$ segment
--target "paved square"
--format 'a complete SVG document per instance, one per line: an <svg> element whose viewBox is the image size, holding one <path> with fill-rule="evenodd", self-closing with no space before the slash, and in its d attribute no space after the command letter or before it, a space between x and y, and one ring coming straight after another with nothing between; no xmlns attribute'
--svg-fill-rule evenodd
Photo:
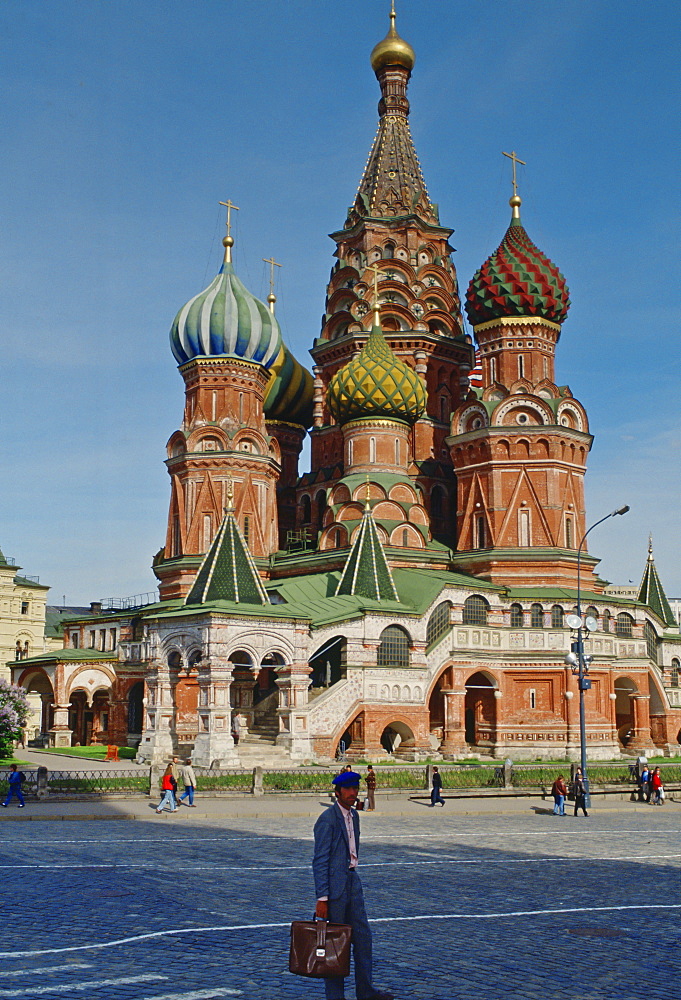
<svg viewBox="0 0 681 1000"><path fill-rule="evenodd" d="M399 1000L498 1000L552 997L597 1000L677 1000L681 993L681 806L672 802L662 808L626 806L593 810L590 818L553 817L536 801L511 810L475 815L457 814L455 802L436 810L417 807L362 818L361 873L374 933L377 985L394 990ZM314 904L310 868L312 818L281 815L258 819L201 819L189 812L135 821L2 822L3 926L0 966L0 998L104 998L108 1000L210 1000L230 996L261 1000L323 997L323 983L293 978L287 971L288 923L310 915Z"/></svg>

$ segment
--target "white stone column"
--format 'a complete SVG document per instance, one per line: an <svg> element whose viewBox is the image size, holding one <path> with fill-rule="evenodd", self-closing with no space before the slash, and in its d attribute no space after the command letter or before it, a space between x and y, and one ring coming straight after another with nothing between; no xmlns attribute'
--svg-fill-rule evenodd
<svg viewBox="0 0 681 1000"><path fill-rule="evenodd" d="M54 704L54 718L53 725L49 731L49 736L50 746L55 747L71 747L72 731L69 727L69 718L70 704Z"/></svg>
<svg viewBox="0 0 681 1000"><path fill-rule="evenodd" d="M150 670L145 682L146 694L146 725L136 758L137 762L157 765L166 764L174 753L174 709L169 666L163 661L156 659L151 662Z"/></svg>
<svg viewBox="0 0 681 1000"><path fill-rule="evenodd" d="M233 666L228 659L215 655L202 660L198 665L199 700L198 705L198 734L195 741L192 762L199 767L238 767L240 762L231 732L231 718L230 689L232 681Z"/></svg>

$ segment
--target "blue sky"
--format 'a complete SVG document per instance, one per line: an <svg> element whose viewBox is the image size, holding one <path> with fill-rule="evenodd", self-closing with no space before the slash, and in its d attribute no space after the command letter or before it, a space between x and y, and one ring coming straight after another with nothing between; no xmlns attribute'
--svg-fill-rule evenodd
<svg viewBox="0 0 681 1000"><path fill-rule="evenodd" d="M50 602L78 603L154 590L151 556L164 544L169 490L164 445L183 417L183 385L168 346L168 332L177 309L211 280L220 264L224 217L217 202L230 198L237 205L235 267L250 290L264 299L268 290L265 256L277 259L277 312L286 340L303 363L319 329L333 248L327 234L341 227L356 190L376 128L378 91L368 54L387 29L388 0L243 0L79 2L8 0L0 7L0 191L0 342L2 346L0 409L0 549L51 587ZM633 510L595 530L589 544L608 580L639 583L652 531L657 565L669 596L681 595L679 287L678 80L681 10L677 3L589 2L398 0L398 29L417 51L410 91L412 132L429 190L452 237L462 292L476 268L499 243L509 221L510 165L500 151L514 149L528 166L519 168L522 219L532 239L557 263L567 278L573 304L557 350L557 376L586 406L595 438L587 478L588 524L626 502Z"/></svg>

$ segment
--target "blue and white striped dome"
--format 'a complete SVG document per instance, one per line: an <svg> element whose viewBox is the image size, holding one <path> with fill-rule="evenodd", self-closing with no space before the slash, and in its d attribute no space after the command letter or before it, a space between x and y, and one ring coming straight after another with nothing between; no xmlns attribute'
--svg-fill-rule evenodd
<svg viewBox="0 0 681 1000"><path fill-rule="evenodd" d="M171 349L179 366L197 357L233 356L260 363L267 369L275 362L283 345L279 325L273 313L248 291L236 275L231 262L225 261L216 277L206 289L198 294L180 309L173 323L170 334Z"/></svg>

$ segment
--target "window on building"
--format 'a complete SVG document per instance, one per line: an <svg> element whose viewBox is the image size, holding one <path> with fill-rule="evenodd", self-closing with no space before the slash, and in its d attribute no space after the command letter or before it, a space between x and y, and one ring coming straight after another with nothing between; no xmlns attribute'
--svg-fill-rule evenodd
<svg viewBox="0 0 681 1000"><path fill-rule="evenodd" d="M402 547L409 547L409 532L407 528L402 531Z"/></svg>
<svg viewBox="0 0 681 1000"><path fill-rule="evenodd" d="M521 354L518 357L518 377L523 379L524 375L524 358Z"/></svg>
<svg viewBox="0 0 681 1000"><path fill-rule="evenodd" d="M524 624L524 614L522 605L515 603L511 605L510 612L510 621L511 627L518 628L522 628Z"/></svg>
<svg viewBox="0 0 681 1000"><path fill-rule="evenodd" d="M110 628L110 648L113 652L116 648L117 644L117 632L116 628Z"/></svg>
<svg viewBox="0 0 681 1000"><path fill-rule="evenodd" d="M21 604L21 614L24 615L28 615L29 611L29 605L28 601L22 601Z"/></svg>
<svg viewBox="0 0 681 1000"><path fill-rule="evenodd" d="M611 615L608 610L604 610L602 617L602 631L608 633L611 631Z"/></svg>
<svg viewBox="0 0 681 1000"><path fill-rule="evenodd" d="M599 614L598 610L595 606L591 605L586 608L585 617L592 617L597 623L599 619Z"/></svg>
<svg viewBox="0 0 681 1000"><path fill-rule="evenodd" d="M315 500L317 511L317 522L320 529L321 529L326 508L326 494L324 490L320 490L316 495Z"/></svg>
<svg viewBox="0 0 681 1000"><path fill-rule="evenodd" d="M656 665L658 662L658 643L656 631L650 622L646 620L644 627L644 637L646 641L647 654L650 660L652 660Z"/></svg>
<svg viewBox="0 0 681 1000"><path fill-rule="evenodd" d="M544 628L544 610L542 605L538 603L533 603L531 606L531 627L536 628Z"/></svg>
<svg viewBox="0 0 681 1000"><path fill-rule="evenodd" d="M100 712L100 727L103 732L107 732L109 723L109 712Z"/></svg>
<svg viewBox="0 0 681 1000"><path fill-rule="evenodd" d="M208 514L203 517L203 550L204 552L208 550L211 543L212 533L211 516Z"/></svg>
<svg viewBox="0 0 681 1000"><path fill-rule="evenodd" d="M100 651L106 651L106 629L101 629L99 633L99 647Z"/></svg>
<svg viewBox="0 0 681 1000"><path fill-rule="evenodd" d="M309 524L311 521L311 500L308 495L304 495L301 499L302 521L303 524Z"/></svg>
<svg viewBox="0 0 681 1000"><path fill-rule="evenodd" d="M369 440L369 459L370 463L375 464L376 460L376 440L373 436Z"/></svg>
<svg viewBox="0 0 681 1000"><path fill-rule="evenodd" d="M675 687L679 687L679 677L681 670L681 664L679 659L674 658L671 663L670 680L671 686Z"/></svg>
<svg viewBox="0 0 681 1000"><path fill-rule="evenodd" d="M530 708L535 710L536 706L536 689L530 689L529 694Z"/></svg>
<svg viewBox="0 0 681 1000"><path fill-rule="evenodd" d="M427 625L426 640L427 645L429 645L437 640L449 630L451 613L451 604L448 600L440 604L436 607L431 615Z"/></svg>
<svg viewBox="0 0 681 1000"><path fill-rule="evenodd" d="M490 379L491 383L496 382L497 378L497 371L496 358L492 356L489 360L490 370Z"/></svg>
<svg viewBox="0 0 681 1000"><path fill-rule="evenodd" d="M617 615L616 622L616 635L623 637L633 637L633 618L627 613L624 612Z"/></svg>
<svg viewBox="0 0 681 1000"><path fill-rule="evenodd" d="M96 641L96 632L93 630L89 632L89 649L95 649Z"/></svg>
<svg viewBox="0 0 681 1000"><path fill-rule="evenodd" d="M79 636L77 632L73 632L71 636L71 642L72 648L76 649L79 648Z"/></svg>
<svg viewBox="0 0 681 1000"><path fill-rule="evenodd" d="M352 467L353 461L353 455L354 449L353 447L354 443L351 438L348 442L348 465Z"/></svg>
<svg viewBox="0 0 681 1000"><path fill-rule="evenodd" d="M400 464L400 443L399 438L395 438L395 464L398 465Z"/></svg>
<svg viewBox="0 0 681 1000"><path fill-rule="evenodd" d="M244 528L243 532L245 541L248 546L250 544L251 526L251 519L249 515L244 516Z"/></svg>
<svg viewBox="0 0 681 1000"><path fill-rule="evenodd" d="M530 547L530 522L529 511L525 509L521 509L519 513L519 543L521 547Z"/></svg>
<svg viewBox="0 0 681 1000"><path fill-rule="evenodd" d="M564 628L564 609L559 605L554 605L551 610L551 624L552 628Z"/></svg>
<svg viewBox="0 0 681 1000"><path fill-rule="evenodd" d="M405 667L409 666L409 638L406 632L398 626L388 626L381 634L380 644L377 653L377 665L382 666L392 666Z"/></svg>
<svg viewBox="0 0 681 1000"><path fill-rule="evenodd" d="M489 607L487 601L482 597L478 595L473 595L465 600L463 610L463 623L470 625L486 625Z"/></svg>
<svg viewBox="0 0 681 1000"><path fill-rule="evenodd" d="M180 519L176 514L173 518L172 547L173 555L178 557L181 553L181 542Z"/></svg>
<svg viewBox="0 0 681 1000"><path fill-rule="evenodd" d="M476 536L476 547L483 550L486 546L486 541L485 520L484 515L477 515L475 520Z"/></svg>
<svg viewBox="0 0 681 1000"><path fill-rule="evenodd" d="M573 548L573 522L571 517L565 517L565 544L566 548Z"/></svg>

